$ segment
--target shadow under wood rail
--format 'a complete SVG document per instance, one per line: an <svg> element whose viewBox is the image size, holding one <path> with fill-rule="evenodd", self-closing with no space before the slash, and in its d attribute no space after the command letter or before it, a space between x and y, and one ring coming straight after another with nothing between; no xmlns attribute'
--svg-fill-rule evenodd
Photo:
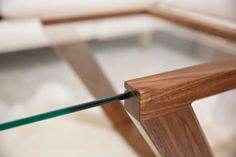
<svg viewBox="0 0 236 157"><path fill-rule="evenodd" d="M125 107L129 113L139 121L159 152L164 157L209 157L213 156L203 133L191 106L192 102L199 99L236 88L236 57L228 59L199 65L160 74L155 75L132 80L125 82L125 86L128 91L133 91L134 97L125 101Z"/></svg>

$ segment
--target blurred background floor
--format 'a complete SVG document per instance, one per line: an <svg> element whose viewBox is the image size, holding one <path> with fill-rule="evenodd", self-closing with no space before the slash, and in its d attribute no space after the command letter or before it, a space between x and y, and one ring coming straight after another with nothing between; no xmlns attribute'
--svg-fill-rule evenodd
<svg viewBox="0 0 236 157"><path fill-rule="evenodd" d="M30 50L14 53L0 54L0 121L2 122L47 111L58 108L91 100L94 100L81 81L76 76L66 63L55 54L52 48L47 47L39 49ZM19 128L14 129L0 133L0 156L5 157L56 156L61 157L68 156L72 157L77 156L89 157L98 156L106 157L111 156L115 157L126 156L137 156L111 127L110 123L100 108L96 108L76 113L71 115L42 122ZM152 44L144 46L140 44L139 36L135 36L111 40L97 41L95 40L88 42L99 63L118 93L125 91L123 85L125 80L131 79L175 69L232 56L231 54L209 47L178 37L163 33L157 33L152 36Z"/></svg>

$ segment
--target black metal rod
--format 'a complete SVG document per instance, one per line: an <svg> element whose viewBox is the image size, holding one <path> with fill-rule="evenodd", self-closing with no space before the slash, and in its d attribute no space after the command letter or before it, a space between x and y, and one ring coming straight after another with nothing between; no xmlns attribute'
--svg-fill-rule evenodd
<svg viewBox="0 0 236 157"><path fill-rule="evenodd" d="M109 97L98 100L93 101L80 104L64 108L48 112L32 116L16 120L0 124L0 131L1 131L29 124L52 118L57 117L75 112L87 109L98 106L104 105L111 102L115 101L122 100L130 98L131 94L128 92L126 92L124 93Z"/></svg>

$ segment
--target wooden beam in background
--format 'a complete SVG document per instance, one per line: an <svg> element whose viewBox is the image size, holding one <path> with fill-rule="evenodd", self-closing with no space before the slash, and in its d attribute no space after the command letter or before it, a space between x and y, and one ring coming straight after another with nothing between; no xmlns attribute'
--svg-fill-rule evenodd
<svg viewBox="0 0 236 157"><path fill-rule="evenodd" d="M96 61L93 55L88 46L84 43L74 43L76 44L71 43L71 44L56 46L57 53L67 62L87 87L91 93L95 98L100 98L108 96L115 95L115 93L109 81ZM122 104L119 102L115 102L110 105L106 105L102 107L106 114L113 123L114 127L133 149L142 157L154 157L154 154L146 142L137 129L128 115L125 111Z"/></svg>
<svg viewBox="0 0 236 157"><path fill-rule="evenodd" d="M146 7L142 8L125 10L113 12L106 12L94 14L90 14L81 16L68 17L64 17L52 19L46 19L41 22L45 25L57 24L61 23L76 22L88 20L93 20L106 18L117 17L133 15L142 14L150 15L159 18L175 23L175 24L201 32L220 37L224 38L231 41L236 42L236 28L229 27L225 25L221 25L212 23L210 22L204 21L200 19L186 15L181 14L177 12L176 12L174 7L167 7L167 5L164 9L160 7L154 7L150 6L149 8Z"/></svg>
<svg viewBox="0 0 236 157"><path fill-rule="evenodd" d="M138 9L133 9L118 11L108 12L104 12L93 14L83 15L81 16L65 17L50 19L46 19L42 20L42 23L45 25L58 24L62 23L77 22L81 21L92 20L108 18L115 17L128 16L132 15L143 14L147 13L146 8L136 8Z"/></svg>
<svg viewBox="0 0 236 157"><path fill-rule="evenodd" d="M186 15L181 14L168 7L164 9L159 7L153 7L147 10L149 14L162 19L172 22L178 25L182 26L201 32L220 37L236 42L236 28L232 28L225 25L222 25L216 24L199 19Z"/></svg>

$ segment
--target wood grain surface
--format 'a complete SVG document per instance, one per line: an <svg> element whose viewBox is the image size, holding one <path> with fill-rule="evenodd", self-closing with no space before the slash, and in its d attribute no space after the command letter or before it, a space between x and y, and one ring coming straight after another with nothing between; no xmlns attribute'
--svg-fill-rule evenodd
<svg viewBox="0 0 236 157"><path fill-rule="evenodd" d="M161 155L164 157L212 157L212 154L208 144L191 106L192 102L198 99L236 88L236 57L194 66L146 77L136 79L124 82L127 90L132 92L133 96L131 99L125 100L125 107L129 113L137 119L141 124Z"/></svg>
<svg viewBox="0 0 236 157"><path fill-rule="evenodd" d="M186 106L185 104L189 104L198 99L202 98L222 92L232 89L236 87L236 57L227 59L198 65L181 69L141 78L136 79L125 82L125 86L127 90L133 91L137 96L133 98L135 102L139 102L140 106L134 108L138 111L134 111L139 114L136 117L138 120L140 115L143 119L148 118L151 116L155 116L158 114L162 114L171 110Z"/></svg>
<svg viewBox="0 0 236 157"><path fill-rule="evenodd" d="M151 118L147 120L142 121L141 123L145 130L148 134L157 148L162 157L213 157L209 146L201 128L191 107L188 103L187 107L181 108L180 110L172 112L156 117Z"/></svg>

